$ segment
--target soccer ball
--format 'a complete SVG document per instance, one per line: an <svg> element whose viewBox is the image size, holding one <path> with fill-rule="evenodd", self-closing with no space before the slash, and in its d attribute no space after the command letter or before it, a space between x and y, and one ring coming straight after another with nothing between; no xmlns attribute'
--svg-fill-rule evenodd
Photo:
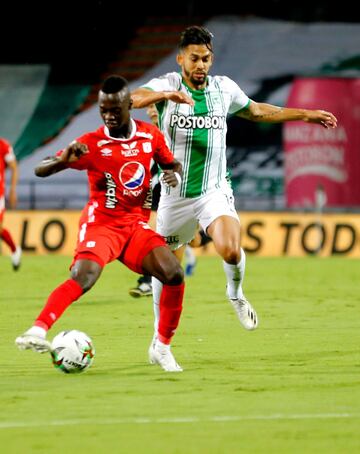
<svg viewBox="0 0 360 454"><path fill-rule="evenodd" d="M53 365L56 369L65 373L78 373L86 371L94 361L95 351L93 343L90 337L83 332L76 330L71 330L69 331L63 331L55 336L51 344L51 353Z"/></svg>

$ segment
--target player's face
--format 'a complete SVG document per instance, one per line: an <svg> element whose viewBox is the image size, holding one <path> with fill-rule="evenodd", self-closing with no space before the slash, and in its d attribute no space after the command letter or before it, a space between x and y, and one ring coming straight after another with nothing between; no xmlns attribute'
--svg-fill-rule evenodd
<svg viewBox="0 0 360 454"><path fill-rule="evenodd" d="M191 88L198 89L204 88L207 76L213 61L213 53L204 45L189 45L178 54L177 61L182 69L182 74L185 80Z"/></svg>
<svg viewBox="0 0 360 454"><path fill-rule="evenodd" d="M99 96L99 104L100 114L105 124L109 130L111 136L116 137L126 136L130 122L130 96L128 92L120 92L111 94L107 94L100 91Z"/></svg>

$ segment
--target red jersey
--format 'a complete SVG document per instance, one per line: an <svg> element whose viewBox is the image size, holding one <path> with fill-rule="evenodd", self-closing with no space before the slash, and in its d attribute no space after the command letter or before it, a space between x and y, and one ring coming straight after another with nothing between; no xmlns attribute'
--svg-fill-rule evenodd
<svg viewBox="0 0 360 454"><path fill-rule="evenodd" d="M160 165L172 163L174 159L173 155L167 146L163 135L154 125L141 121L131 119L132 128L131 137L126 139L114 138L110 136L107 127L103 126L97 130L86 134L76 140L88 146L89 152L81 157L78 161L69 164L69 167L79 170L87 170L89 183L90 197L88 204L89 222L96 222L105 216L108 223L110 215L115 223L131 222L140 217L148 219L151 206L151 173L150 168L152 159Z"/></svg>
<svg viewBox="0 0 360 454"><path fill-rule="evenodd" d="M12 146L4 139L0 138L0 198L4 196L5 194L5 173L6 167L8 162L15 160L15 157Z"/></svg>

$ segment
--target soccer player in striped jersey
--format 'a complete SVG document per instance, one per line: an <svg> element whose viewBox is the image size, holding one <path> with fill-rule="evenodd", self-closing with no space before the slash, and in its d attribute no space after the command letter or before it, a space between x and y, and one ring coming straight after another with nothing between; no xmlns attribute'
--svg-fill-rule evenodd
<svg viewBox="0 0 360 454"><path fill-rule="evenodd" d="M232 79L225 76L210 76L209 72L214 59L212 41L213 36L206 28L199 26L190 26L181 35L177 60L182 72L172 72L153 79L132 92L133 108L143 108L155 102L159 115L159 124L174 155L183 164L183 176L181 185L174 189L163 186L157 215L157 231L167 238L167 243L180 259L183 252L182 246L192 239L198 223L212 239L216 250L222 258L227 281L227 295L243 326L250 331L258 326L258 318L254 309L244 296L242 285L245 269L245 254L240 244L240 223L234 204L233 194L227 178L226 147L227 120L228 115L235 115L252 121L273 123L297 120L318 124L326 128L336 128L337 120L332 113L321 110L311 110L292 108L284 108L251 100ZM161 283L153 281L154 305L157 315Z"/></svg>

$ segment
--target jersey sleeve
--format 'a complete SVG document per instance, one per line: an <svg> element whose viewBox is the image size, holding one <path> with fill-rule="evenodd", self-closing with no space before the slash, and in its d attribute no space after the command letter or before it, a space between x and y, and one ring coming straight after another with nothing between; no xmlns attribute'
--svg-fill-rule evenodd
<svg viewBox="0 0 360 454"><path fill-rule="evenodd" d="M231 94L231 103L229 107L229 114L231 115L235 114L245 108L250 104L250 99L241 89L234 81L226 77L225 76L224 80L227 86L227 87Z"/></svg>
<svg viewBox="0 0 360 454"><path fill-rule="evenodd" d="M175 83L177 78L178 80L177 73L168 73L158 78L154 78L149 81L145 84L140 87L143 88L149 89L153 91L159 92L160 91L176 91L180 89L180 84Z"/></svg>
<svg viewBox="0 0 360 454"><path fill-rule="evenodd" d="M91 159L90 146L89 149L89 153L82 155L79 160L76 161L71 163L68 163L67 167L72 169L79 170L85 170L89 168L91 164ZM78 142L83 143L87 145L89 145L89 134L86 134L76 139L74 139ZM60 149L56 154L56 156L60 156L64 149Z"/></svg>
<svg viewBox="0 0 360 454"><path fill-rule="evenodd" d="M155 138L156 143L155 148L153 159L157 163L161 166L163 164L169 164L173 162L174 161L174 157L167 145L164 137L162 133L158 130L156 133Z"/></svg>

